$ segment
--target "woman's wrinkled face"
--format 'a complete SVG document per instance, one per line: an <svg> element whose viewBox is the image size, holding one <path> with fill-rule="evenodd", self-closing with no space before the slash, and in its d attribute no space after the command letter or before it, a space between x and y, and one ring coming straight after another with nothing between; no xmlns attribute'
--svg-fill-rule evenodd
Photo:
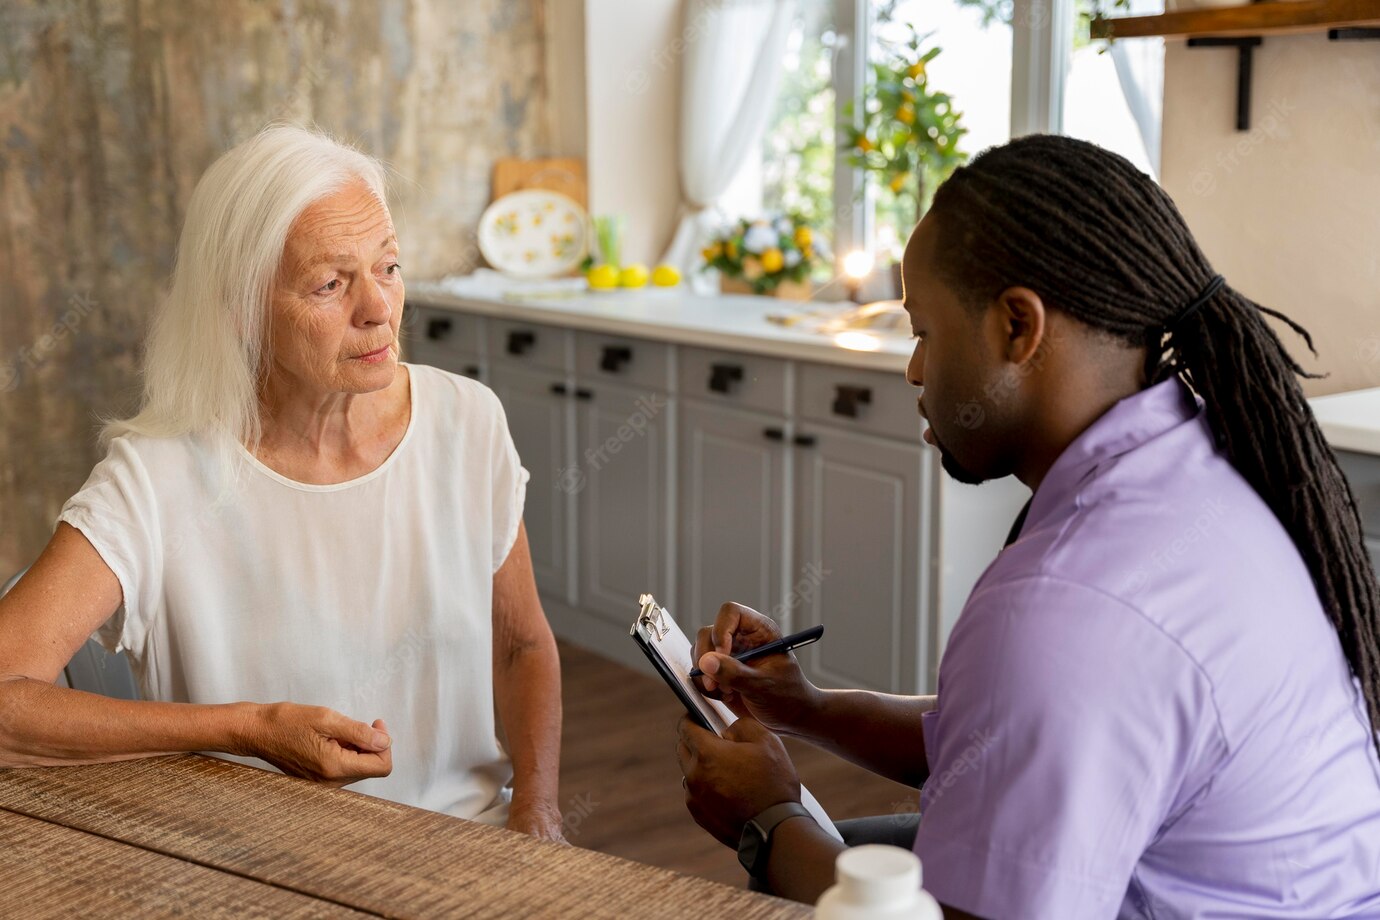
<svg viewBox="0 0 1380 920"><path fill-rule="evenodd" d="M309 206L298 218L289 233L272 300L269 335L272 353L272 374L286 376L295 387L327 392L364 393L385 388L394 380L399 356L398 333L405 296L394 228L388 210L365 182L359 181Z"/></svg>

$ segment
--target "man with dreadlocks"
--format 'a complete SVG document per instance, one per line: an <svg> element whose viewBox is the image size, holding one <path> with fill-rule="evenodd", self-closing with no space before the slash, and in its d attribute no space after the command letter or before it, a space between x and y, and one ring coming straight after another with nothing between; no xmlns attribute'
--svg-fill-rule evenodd
<svg viewBox="0 0 1380 920"><path fill-rule="evenodd" d="M815 689L788 654L740 664L727 655L779 636L772 620L731 603L696 643L704 688L743 715L724 740L683 721L679 749L690 811L701 825L732 846L753 817L773 808L749 871L779 894L811 902L830 882L839 844L789 806L800 797L796 773L775 732L801 736L881 774L922 788L913 847L923 862L925 887L944 904L946 918L1380 918L1380 596L1351 493L1301 393L1298 367L1264 319L1270 314L1311 342L1300 327L1235 290L1213 271L1168 195L1127 161L1087 142L1035 135L984 152L942 185L904 258L905 304L919 340L907 373L946 471L967 483L1014 475L1034 491L1003 549L975 586L943 652L935 698ZM870 835L896 838L906 819L894 816Z"/></svg>

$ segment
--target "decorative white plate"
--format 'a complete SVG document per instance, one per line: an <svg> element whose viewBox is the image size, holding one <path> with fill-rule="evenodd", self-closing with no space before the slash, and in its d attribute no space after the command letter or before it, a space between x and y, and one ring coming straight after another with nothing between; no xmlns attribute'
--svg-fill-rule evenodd
<svg viewBox="0 0 1380 920"><path fill-rule="evenodd" d="M545 190L522 190L504 196L494 201L484 212L479 222L478 243L481 253L492 267L507 274L527 278L549 278L568 274L578 267L588 251L589 222L585 210L567 195Z"/></svg>

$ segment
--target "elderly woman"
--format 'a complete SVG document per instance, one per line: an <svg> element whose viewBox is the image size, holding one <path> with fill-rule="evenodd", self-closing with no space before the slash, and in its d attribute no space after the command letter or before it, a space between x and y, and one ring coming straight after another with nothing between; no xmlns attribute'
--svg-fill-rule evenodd
<svg viewBox="0 0 1380 920"><path fill-rule="evenodd" d="M361 153L299 128L275 126L226 154L208 170L192 195L170 295L156 318L144 358L144 405L135 417L105 426L108 453L63 510L51 544L0 605L0 766L75 764L197 750L265 761L284 772L451 814L559 840L562 821L556 804L561 714L558 657L535 588L522 516L526 480L496 396L478 382L397 360L404 287L381 165ZM53 686L71 655L95 630L108 649L126 649L146 699L124 702ZM495 710L508 750L496 737Z"/></svg>

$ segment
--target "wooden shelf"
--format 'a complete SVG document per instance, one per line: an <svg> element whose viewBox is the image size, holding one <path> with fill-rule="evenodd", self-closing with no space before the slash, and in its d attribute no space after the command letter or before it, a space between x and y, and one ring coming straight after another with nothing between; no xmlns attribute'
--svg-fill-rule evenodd
<svg viewBox="0 0 1380 920"><path fill-rule="evenodd" d="M1202 36L1255 36L1317 31L1340 28L1380 26L1380 0L1268 0L1239 6L1175 11L1158 15L1097 19L1091 22L1091 38L1116 39L1154 36L1177 37Z"/></svg>

